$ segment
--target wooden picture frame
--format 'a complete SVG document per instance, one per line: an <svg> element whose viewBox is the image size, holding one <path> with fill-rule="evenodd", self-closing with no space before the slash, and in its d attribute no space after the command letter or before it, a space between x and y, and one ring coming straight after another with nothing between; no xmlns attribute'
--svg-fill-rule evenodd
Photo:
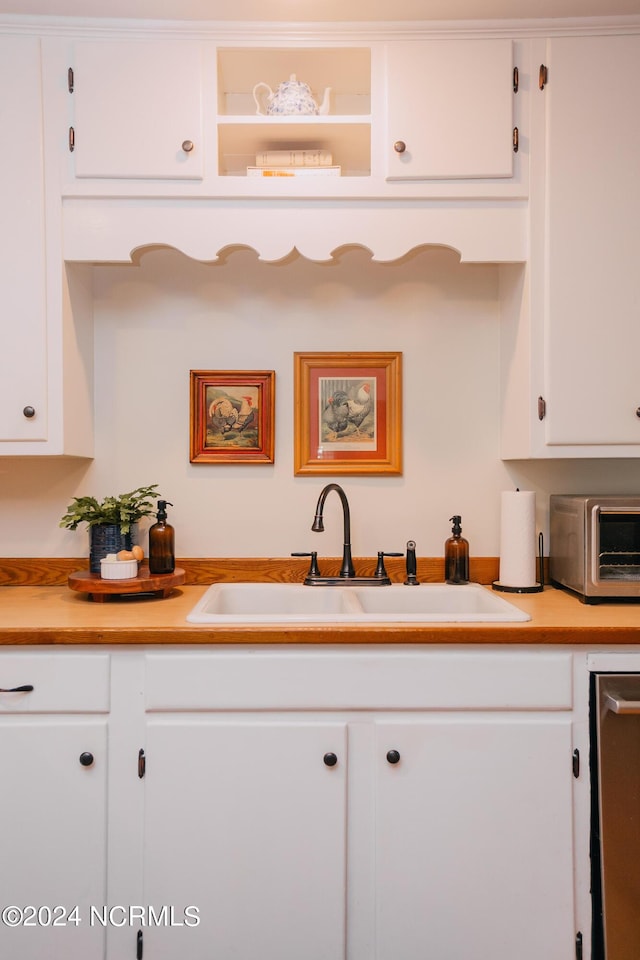
<svg viewBox="0 0 640 960"><path fill-rule="evenodd" d="M322 474L349 475L390 475L402 473L402 352L296 352L294 358L294 475Z"/></svg>
<svg viewBox="0 0 640 960"><path fill-rule="evenodd" d="M268 464L274 462L275 410L275 371L228 371L190 370L190 459L191 463L226 464Z"/></svg>

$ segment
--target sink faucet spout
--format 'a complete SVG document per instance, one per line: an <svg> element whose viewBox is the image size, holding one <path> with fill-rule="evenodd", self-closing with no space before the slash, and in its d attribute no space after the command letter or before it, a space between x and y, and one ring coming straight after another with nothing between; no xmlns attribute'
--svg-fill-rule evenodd
<svg viewBox="0 0 640 960"><path fill-rule="evenodd" d="M332 490L336 492L340 498L343 510L344 531L343 542L343 554L340 577L351 578L355 576L355 572L352 559L351 548L350 511L347 497L342 487L335 483L329 483L322 489L317 503L315 517L311 528L313 532L320 532L324 531L323 514L325 501L328 495Z"/></svg>

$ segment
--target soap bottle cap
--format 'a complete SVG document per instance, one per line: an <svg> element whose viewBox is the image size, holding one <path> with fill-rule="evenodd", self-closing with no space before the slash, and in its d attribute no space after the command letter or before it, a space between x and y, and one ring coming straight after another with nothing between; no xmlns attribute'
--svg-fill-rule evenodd
<svg viewBox="0 0 640 960"><path fill-rule="evenodd" d="M454 536L459 536L461 533L461 516L455 515L449 519L453 524L452 532Z"/></svg>
<svg viewBox="0 0 640 960"><path fill-rule="evenodd" d="M173 503L163 500L158 500L157 507L158 505L157 520L166 520L167 516L166 509L167 504L173 506Z"/></svg>

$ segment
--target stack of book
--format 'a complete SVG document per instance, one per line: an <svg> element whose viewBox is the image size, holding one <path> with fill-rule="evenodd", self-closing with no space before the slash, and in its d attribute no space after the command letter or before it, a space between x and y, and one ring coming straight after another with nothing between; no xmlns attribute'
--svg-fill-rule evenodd
<svg viewBox="0 0 640 960"><path fill-rule="evenodd" d="M247 176L276 177L317 176L341 176L341 167L333 164L332 154L324 149L311 149L281 150L269 150L261 152L256 155L256 165L247 167Z"/></svg>

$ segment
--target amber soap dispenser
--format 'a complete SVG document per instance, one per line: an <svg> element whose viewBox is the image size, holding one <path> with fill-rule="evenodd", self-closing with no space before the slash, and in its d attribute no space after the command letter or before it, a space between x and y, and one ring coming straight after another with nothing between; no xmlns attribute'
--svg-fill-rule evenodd
<svg viewBox="0 0 640 960"><path fill-rule="evenodd" d="M173 506L171 502L163 500L158 500L157 522L149 530L149 570L151 574L169 574L174 572L175 566L175 534L173 526L167 522L166 504Z"/></svg>
<svg viewBox="0 0 640 960"><path fill-rule="evenodd" d="M467 540L461 536L461 516L456 515L449 519L453 523L452 536L445 541L445 581L449 584L465 584L469 582L469 545Z"/></svg>

